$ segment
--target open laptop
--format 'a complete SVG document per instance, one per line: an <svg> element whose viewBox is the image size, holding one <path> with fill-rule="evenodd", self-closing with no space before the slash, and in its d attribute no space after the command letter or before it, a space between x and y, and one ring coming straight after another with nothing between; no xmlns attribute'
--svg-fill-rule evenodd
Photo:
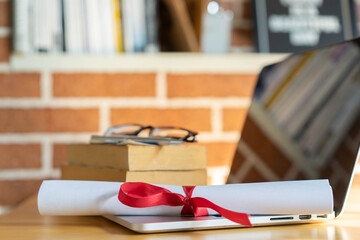
<svg viewBox="0 0 360 240"><path fill-rule="evenodd" d="M359 148L360 138L360 38L309 51L292 55L280 62L264 67L260 73L253 97L237 148L227 183L276 181L314 179L328 179L333 190L334 202L334 212L330 214L319 214L285 215L251 215L250 220L254 226L307 223L332 219L342 214L353 177L357 160L360 156ZM220 216L189 217L173 216L105 216L109 219L137 232L161 232L244 227Z"/></svg>

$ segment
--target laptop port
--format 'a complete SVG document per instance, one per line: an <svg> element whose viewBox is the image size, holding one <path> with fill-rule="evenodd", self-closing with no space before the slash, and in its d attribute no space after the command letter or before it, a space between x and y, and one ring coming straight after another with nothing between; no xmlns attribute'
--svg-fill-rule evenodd
<svg viewBox="0 0 360 240"><path fill-rule="evenodd" d="M307 220L311 219L311 215L300 215L299 218L301 220Z"/></svg>
<svg viewBox="0 0 360 240"><path fill-rule="evenodd" d="M327 214L322 214L324 215L317 215L317 218L327 218Z"/></svg>
<svg viewBox="0 0 360 240"><path fill-rule="evenodd" d="M274 217L269 219L272 221L283 220L291 220L295 218L291 217Z"/></svg>

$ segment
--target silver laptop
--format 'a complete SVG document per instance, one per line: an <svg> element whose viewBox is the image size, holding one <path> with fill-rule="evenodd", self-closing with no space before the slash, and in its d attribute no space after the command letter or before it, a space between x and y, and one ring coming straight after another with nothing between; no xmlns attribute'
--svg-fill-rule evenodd
<svg viewBox="0 0 360 240"><path fill-rule="evenodd" d="M315 179L328 179L333 189L334 199L334 210L332 214L315 214L311 213L298 215L251 215L250 220L253 226L307 223L332 219L342 214L353 176L357 160L360 156L359 150L360 140L360 38L309 51L292 55L281 62L264 67L260 73L251 104L233 160L228 183L276 181ZM207 229L238 228L242 226L220 216L187 217L177 216L105 216L109 219L137 232L163 232Z"/></svg>

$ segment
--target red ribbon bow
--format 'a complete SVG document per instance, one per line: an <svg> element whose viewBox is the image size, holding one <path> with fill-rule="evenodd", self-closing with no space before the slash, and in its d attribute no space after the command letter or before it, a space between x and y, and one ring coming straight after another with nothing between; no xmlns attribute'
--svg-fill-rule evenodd
<svg viewBox="0 0 360 240"><path fill-rule="evenodd" d="M245 213L241 213L228 210L221 207L204 198L198 197L191 197L196 186L183 186L186 196L172 192L167 189L149 184L140 182L126 182L121 185L118 197L119 201L125 205L137 208L143 208L163 205L172 206L183 206L181 213L183 215L191 214L195 216L203 216L208 215L207 207L214 210L224 217L234 222L247 226L252 226L249 219L249 215Z"/></svg>

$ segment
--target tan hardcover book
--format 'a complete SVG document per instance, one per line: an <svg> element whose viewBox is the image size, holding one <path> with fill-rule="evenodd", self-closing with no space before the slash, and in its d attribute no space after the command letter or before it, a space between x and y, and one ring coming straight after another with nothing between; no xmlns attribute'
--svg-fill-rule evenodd
<svg viewBox="0 0 360 240"><path fill-rule="evenodd" d="M98 168L79 166L74 166L69 165L65 166L62 166L61 179L66 180L82 180L103 181L126 182L144 182L154 184L181 185L191 186L194 185L206 185L207 178L206 169L193 170L175 171L129 171L113 169Z"/></svg>
<svg viewBox="0 0 360 240"><path fill-rule="evenodd" d="M67 146L68 160L70 165L80 165L94 167L113 168L123 170L128 170L132 171L141 170L185 170L202 169L207 167L206 149L204 146L192 145L180 145L149 146L127 145L121 146L117 145L97 144L72 144Z"/></svg>

